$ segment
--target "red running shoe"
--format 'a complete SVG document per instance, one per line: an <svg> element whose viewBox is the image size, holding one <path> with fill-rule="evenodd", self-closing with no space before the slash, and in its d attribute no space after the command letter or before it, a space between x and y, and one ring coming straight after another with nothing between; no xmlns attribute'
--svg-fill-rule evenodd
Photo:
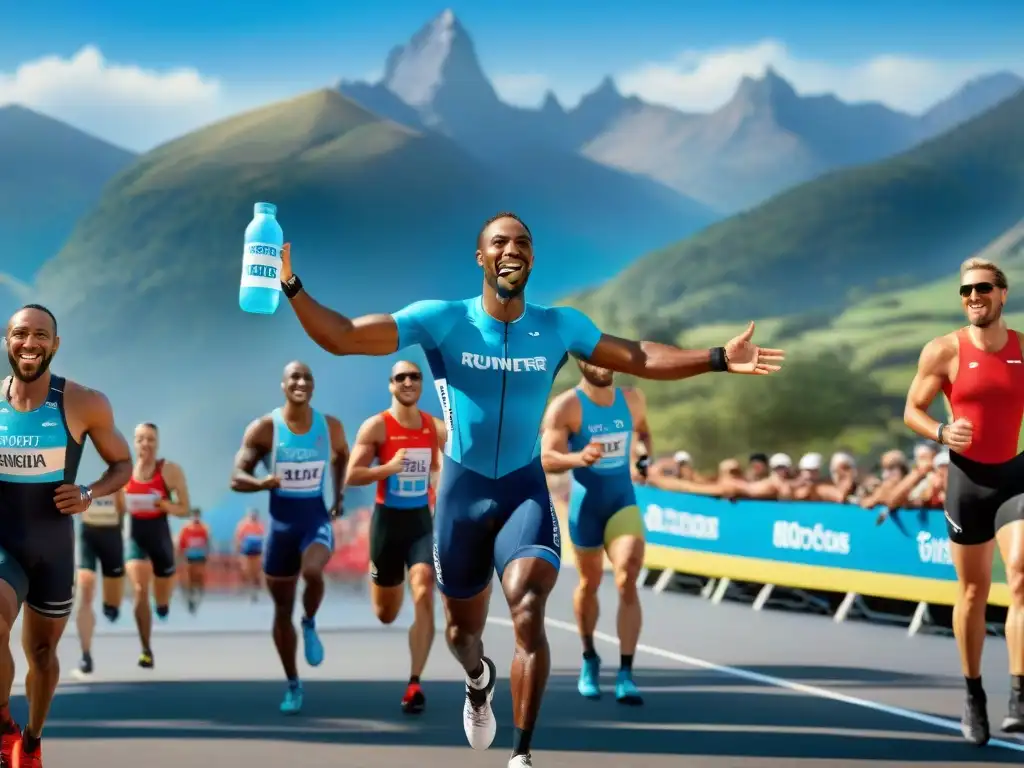
<svg viewBox="0 0 1024 768"><path fill-rule="evenodd" d="M407 687L401 703L402 711L407 714L419 714L425 709L425 697L419 683L414 682L410 682Z"/></svg>

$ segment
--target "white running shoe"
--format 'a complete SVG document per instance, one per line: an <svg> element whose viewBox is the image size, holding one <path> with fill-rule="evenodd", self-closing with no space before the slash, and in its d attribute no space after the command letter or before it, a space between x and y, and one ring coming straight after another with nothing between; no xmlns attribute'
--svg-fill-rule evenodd
<svg viewBox="0 0 1024 768"><path fill-rule="evenodd" d="M518 755L512 756L508 764L508 768L532 768L532 758L530 754Z"/></svg>
<svg viewBox="0 0 1024 768"><path fill-rule="evenodd" d="M474 688L467 679L466 688L466 696L463 713L464 729L468 742L473 749L487 749L492 743L496 734L496 722L491 705L496 679L496 667L490 659L483 657L483 662L487 673L489 677L487 685L482 689Z"/></svg>

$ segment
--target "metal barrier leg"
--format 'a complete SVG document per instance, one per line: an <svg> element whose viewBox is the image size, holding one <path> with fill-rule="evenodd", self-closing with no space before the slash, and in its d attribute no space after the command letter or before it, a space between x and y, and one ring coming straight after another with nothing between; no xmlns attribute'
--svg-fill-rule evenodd
<svg viewBox="0 0 1024 768"><path fill-rule="evenodd" d="M711 602L715 604L719 604L725 596L731 582L729 578L721 578L718 583L711 598Z"/></svg>
<svg viewBox="0 0 1024 768"><path fill-rule="evenodd" d="M836 623L841 623L845 621L854 605L857 598L857 593L853 592L847 592L833 617Z"/></svg>
<svg viewBox="0 0 1024 768"><path fill-rule="evenodd" d="M908 636L912 637L918 633L922 627L929 619L927 602L919 602L916 608L908 628Z"/></svg>
<svg viewBox="0 0 1024 768"><path fill-rule="evenodd" d="M713 578L709 578L701 590L700 596L705 599L710 599L715 589L717 582L717 580Z"/></svg>
<svg viewBox="0 0 1024 768"><path fill-rule="evenodd" d="M664 591L671 582L675 574L674 570L666 569L661 572L653 587L653 591L656 593L660 593Z"/></svg>
<svg viewBox="0 0 1024 768"><path fill-rule="evenodd" d="M762 610L770 597L775 586L771 584L765 584L759 591L752 605L753 610L758 611Z"/></svg>

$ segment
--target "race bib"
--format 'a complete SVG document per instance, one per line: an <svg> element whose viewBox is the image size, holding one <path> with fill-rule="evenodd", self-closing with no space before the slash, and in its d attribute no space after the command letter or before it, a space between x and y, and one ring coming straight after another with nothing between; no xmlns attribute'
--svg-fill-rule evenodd
<svg viewBox="0 0 1024 768"><path fill-rule="evenodd" d="M108 496L95 499L89 507L82 515L82 522L92 526L115 527L121 522L115 505L113 497Z"/></svg>
<svg viewBox="0 0 1024 768"><path fill-rule="evenodd" d="M275 469L275 474L280 482L280 489L287 491L316 491L320 490L326 465L326 461L314 461L312 462L277 462Z"/></svg>
<svg viewBox="0 0 1024 768"><path fill-rule="evenodd" d="M139 514L160 512L157 503L163 498L160 494L154 493L145 493L139 494L129 493L125 493L124 497L126 509L129 514Z"/></svg>
<svg viewBox="0 0 1024 768"><path fill-rule="evenodd" d="M428 491L432 457L432 448L412 448L406 450L401 471L389 478L390 490L395 496L404 497L424 496Z"/></svg>
<svg viewBox="0 0 1024 768"><path fill-rule="evenodd" d="M602 445L602 458L594 465L601 469L615 469L626 465L629 458L627 451L630 436L629 432L595 434L592 439Z"/></svg>

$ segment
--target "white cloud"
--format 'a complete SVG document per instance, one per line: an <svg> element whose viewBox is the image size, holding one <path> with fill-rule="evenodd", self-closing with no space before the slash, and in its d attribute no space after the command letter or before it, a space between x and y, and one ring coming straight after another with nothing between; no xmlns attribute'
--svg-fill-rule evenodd
<svg viewBox="0 0 1024 768"><path fill-rule="evenodd" d="M897 55L882 55L849 64L839 64L797 57L783 43L775 40L764 40L748 46L684 52L668 62L650 62L616 76L616 82L623 93L689 111L710 111L728 102L742 76L761 76L769 65L773 67L802 94L833 93L845 101L878 101L896 109L917 113L927 109L970 78L1000 70L1024 71L1024 57L1019 61L933 60Z"/></svg>
<svg viewBox="0 0 1024 768"><path fill-rule="evenodd" d="M507 103L522 106L535 107L540 105L545 94L551 87L548 77L541 74L505 74L492 77L492 83L500 98Z"/></svg>
<svg viewBox="0 0 1024 768"><path fill-rule="evenodd" d="M85 46L70 58L49 56L22 64L12 73L0 73L0 104L17 103L60 119L121 146L136 150L144 150L229 114L220 82L189 68L158 71L108 62L95 46Z"/></svg>

